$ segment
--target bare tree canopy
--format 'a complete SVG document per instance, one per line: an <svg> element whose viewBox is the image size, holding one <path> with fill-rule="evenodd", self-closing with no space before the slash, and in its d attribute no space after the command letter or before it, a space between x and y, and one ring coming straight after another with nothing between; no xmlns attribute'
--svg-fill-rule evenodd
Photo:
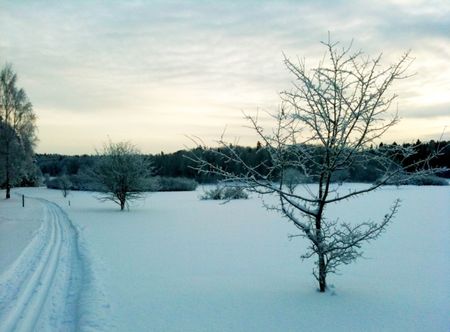
<svg viewBox="0 0 450 332"><path fill-rule="evenodd" d="M72 184L69 177L65 172L58 180L59 184L59 186L61 189L62 194L65 199L68 195L69 195L71 186Z"/></svg>
<svg viewBox="0 0 450 332"><path fill-rule="evenodd" d="M34 172L35 167L33 164L33 150L37 139L36 134L35 115L33 111L32 105L23 89L17 87L17 75L10 64L6 64L2 69L0 73L0 159L1 169L0 174L6 190L6 198L10 198L10 189L20 178Z"/></svg>
<svg viewBox="0 0 450 332"><path fill-rule="evenodd" d="M268 132L259 124L258 117L246 116L262 144L264 150L269 152L270 160L261 161L266 173L259 172L259 167L246 164L232 145L226 142L223 137L218 142L222 149L210 149L214 153L219 154L227 163L239 165L244 172L236 174L206 160L199 155L193 155L198 171L220 175L227 181L238 182L251 191L264 195L277 195L279 204L267 207L278 211L298 228L301 236L309 240L309 248L302 258L316 257L316 267L313 272L322 293L327 289L326 276L337 271L338 265L351 263L362 254L361 245L378 237L392 220L399 207L399 201L395 201L382 220L378 222L368 221L357 224L328 219L326 215L327 204L336 203L375 190L394 177L406 178L431 173L436 170L427 168L429 159L417 161L405 168L401 161L415 153L414 146L397 146L374 150L370 146L399 121L396 112L392 112L391 107L397 96L389 91L393 83L407 77L406 72L412 60L407 52L394 65L382 66L382 55L372 58L361 52L328 40L322 43L326 49L325 56L316 68L308 69L303 60L293 61L285 56L284 63L294 79L292 88L281 92L281 105L273 117L275 126ZM336 175L358 162L371 162L383 175L376 183L343 194L332 184ZM313 180L318 185L306 186L304 191L294 190L301 177Z"/></svg>
<svg viewBox="0 0 450 332"><path fill-rule="evenodd" d="M98 185L102 189L103 195L98 198L101 200L109 200L118 204L121 210L129 206L129 201L141 198L145 189L148 188L147 182L151 175L152 168L149 161L144 157L134 145L128 142L124 142L114 143L110 142L104 145L103 151L100 154L100 158L91 173L91 177Z"/></svg>

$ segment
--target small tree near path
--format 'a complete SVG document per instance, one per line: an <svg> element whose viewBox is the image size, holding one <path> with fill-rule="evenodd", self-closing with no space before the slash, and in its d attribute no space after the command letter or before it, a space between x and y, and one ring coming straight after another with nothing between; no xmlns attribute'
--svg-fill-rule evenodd
<svg viewBox="0 0 450 332"><path fill-rule="evenodd" d="M66 198L70 193L70 191L72 184L68 175L67 174L63 174L58 180L59 182L59 186L61 190L61 192L64 198Z"/></svg>
<svg viewBox="0 0 450 332"><path fill-rule="evenodd" d="M146 184L151 175L151 166L148 160L139 151L134 145L128 142L124 142L114 143L110 142L104 146L98 162L93 169L91 173L91 177L103 194L98 198L103 201L109 200L118 204L121 210L129 206L129 201L141 198L146 187Z"/></svg>
<svg viewBox="0 0 450 332"><path fill-rule="evenodd" d="M338 220L330 220L327 216L327 205L344 201L375 190L397 175L407 178L431 173L436 170L427 169L429 158L418 161L407 167L402 167L402 160L415 153L414 146L394 146L387 149L371 149L380 137L398 121L396 113L390 111L396 95L389 92L394 82L408 77L405 73L412 60L406 52L396 63L383 67L381 55L371 59L360 51L352 52L352 46L344 47L329 40L323 43L326 49L324 59L314 68L309 71L303 61L293 62L285 56L284 63L294 79L292 88L281 93L282 102L277 113L273 115L275 126L268 133L260 124L257 117L246 116L263 147L270 155L270 162L263 161L261 168L248 165L241 159L236 149L222 138L218 142L222 149L210 149L211 153L217 154L228 164L236 164L243 171L237 174L205 160L201 155L192 155L198 171L222 176L225 180L244 185L246 189L262 195L276 195L278 203L267 207L277 211L297 227L300 236L307 239L310 245L303 258L316 257L314 273L321 293L327 290L327 275L334 273L341 264L349 264L362 255L361 244L378 238L392 220L399 208L399 200L395 201L380 222L364 221L356 224ZM338 190L339 184L333 185L333 179L354 164L369 161L384 175L378 182L343 193ZM290 177L284 174L295 170L306 179L314 181L314 185L302 184L305 190L295 190L291 183L285 183ZM258 171L262 168L266 170L264 174Z"/></svg>

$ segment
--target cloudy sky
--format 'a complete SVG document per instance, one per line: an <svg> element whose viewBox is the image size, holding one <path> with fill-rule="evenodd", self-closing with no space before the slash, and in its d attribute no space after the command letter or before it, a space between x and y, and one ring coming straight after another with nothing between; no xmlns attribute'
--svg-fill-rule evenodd
<svg viewBox="0 0 450 332"><path fill-rule="evenodd" d="M450 122L450 1L395 0L385 1L185 1L12 1L0 0L0 63L11 62L19 76L19 85L28 92L38 118L39 138L38 152L79 153L92 153L106 141L130 140L145 152L175 151L191 144L185 135L197 135L208 143L220 136L225 126L231 141L238 137L241 144L256 145L257 138L242 118L242 112L253 113L258 109L268 111L275 110L279 102L279 92L290 87L291 79L282 62L283 52L290 57L303 56L312 67L325 52L319 42L326 39L329 30L333 38L347 44L353 39L355 47L373 56L382 51L387 64L396 59L405 51L411 49L415 60L410 70L416 75L394 86L399 95L398 106L402 121L385 136L385 141L409 141L415 139L438 139ZM444 137L449 139L449 127Z"/></svg>

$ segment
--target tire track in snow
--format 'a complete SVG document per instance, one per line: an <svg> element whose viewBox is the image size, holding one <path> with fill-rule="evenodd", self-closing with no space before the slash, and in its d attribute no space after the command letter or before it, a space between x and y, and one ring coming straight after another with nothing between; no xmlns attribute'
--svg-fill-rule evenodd
<svg viewBox="0 0 450 332"><path fill-rule="evenodd" d="M81 281L82 267L78 253L76 231L63 211L56 204L40 199L44 206L45 210L43 223L36 235L21 255L7 272L0 279L0 331L31 331L35 330L50 331L65 331L78 330L78 304Z"/></svg>

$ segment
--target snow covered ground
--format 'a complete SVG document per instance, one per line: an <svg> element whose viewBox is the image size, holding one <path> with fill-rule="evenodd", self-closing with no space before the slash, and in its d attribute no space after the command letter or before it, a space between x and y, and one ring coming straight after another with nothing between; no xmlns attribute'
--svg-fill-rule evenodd
<svg viewBox="0 0 450 332"><path fill-rule="evenodd" d="M312 261L301 261L299 257L306 243L303 239L288 240L286 235L297 232L295 228L276 214L265 210L257 197L225 204L214 201L199 201L201 191L182 193L153 193L134 205L130 211L122 212L113 204L99 202L92 193L74 192L65 200L59 191L37 188L17 189L13 191L42 200L27 199L27 208L21 209L19 200L0 202L0 331L7 331L5 321L24 329L32 323L48 331L59 325L65 329L121 331L450 331L450 221L450 187L408 187L387 187L372 194L330 208L329 213L344 220L361 220L381 218L395 198L402 198L402 207L394 222L380 239L365 246L365 258L341 269L342 275L331 275L328 282L335 286L328 294L318 294L311 272ZM20 289L16 292L4 287L6 279L14 286L22 285L19 280L37 278L36 268L42 270L42 276L55 274L54 281L47 278L34 286L34 292ZM44 309L33 311L37 303L44 303ZM53 254L55 243L62 255ZM23 276L17 266L23 266L27 276ZM35 260L35 265L22 263ZM50 263L41 263L45 257Z"/></svg>
<svg viewBox="0 0 450 332"><path fill-rule="evenodd" d="M38 202L34 201L27 202L27 209L21 209L17 208L22 204L20 197L14 195L8 200L4 200L5 192L0 189L0 271L4 271L10 264L14 262L31 240L40 226L43 215L43 208Z"/></svg>

